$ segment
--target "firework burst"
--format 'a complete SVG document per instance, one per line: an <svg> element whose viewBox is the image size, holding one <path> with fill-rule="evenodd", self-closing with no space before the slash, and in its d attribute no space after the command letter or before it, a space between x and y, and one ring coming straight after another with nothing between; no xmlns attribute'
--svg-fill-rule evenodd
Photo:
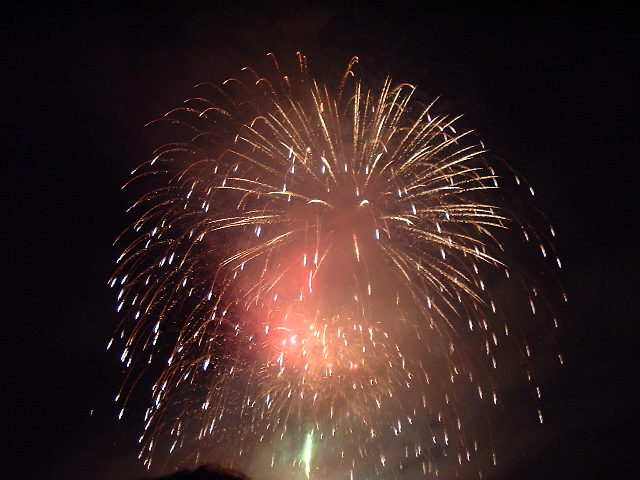
<svg viewBox="0 0 640 480"><path fill-rule="evenodd" d="M544 329L546 320L531 322L529 317L548 309L546 298L513 264L512 249L519 258L532 250L545 257L555 255L549 241L514 214L497 168L520 184L520 178L502 162L489 163L469 132L457 133L453 118L432 114L433 108L413 101L414 87L386 80L378 92L364 89L353 73L354 59L336 88L325 87L308 76L305 58L299 55L299 72L285 76L275 62L271 80L245 68L242 79L230 79L220 88L208 84L198 85L202 96L190 99L163 119L191 132L186 140L165 145L133 177L152 177L156 186L132 207L144 212L124 235L129 239L111 283L120 287L118 308L127 312L116 336L125 344L121 358L131 372L141 372L144 365L161 365L146 415L141 454L149 464L155 450L183 448L207 456L205 446L215 444L239 457L263 448L271 451L271 464L287 464L300 475L345 478L392 474L414 467L427 477L437 472L443 458L453 459L457 471L481 471L485 463L495 462L485 411L500 402L495 372L503 361L509 370L516 363L536 390L528 359L531 353L527 333L533 323ZM503 284L515 285L530 312L516 320L505 314L504 297L516 290ZM305 457L282 453L305 443ZM128 393L137 380L128 377L123 392ZM501 354L498 345L506 343L511 355Z"/></svg>

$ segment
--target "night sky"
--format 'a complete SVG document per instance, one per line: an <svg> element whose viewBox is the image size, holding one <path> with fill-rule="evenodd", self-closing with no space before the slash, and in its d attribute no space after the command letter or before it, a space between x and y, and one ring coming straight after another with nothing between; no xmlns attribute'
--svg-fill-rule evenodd
<svg viewBox="0 0 640 480"><path fill-rule="evenodd" d="M372 9L366 1L295 2L283 0L256 5L243 1L153 7L135 5L100 7L77 5L2 10L2 249L4 261L0 315L2 349L3 421L0 478L59 479L69 478L131 480L148 474L137 457L145 398L139 391L140 410L118 421L114 397L123 378L117 352L105 348L119 320L114 292L106 286L120 251L111 244L133 219L124 212L136 198L135 192L120 189L133 169L167 139L145 126L193 94L192 86L203 81L219 83L245 66L264 65L266 52L274 52L282 63L293 63L296 50L307 55L310 70L330 82L340 76L353 54L361 57L358 69L365 81L392 77L415 84L425 99L440 97L439 109L464 116L457 125L476 130L492 153L508 160L536 189L535 203L547 214L557 233L556 246L563 263L560 278L570 302L557 308L561 326L555 334L566 364L546 380L542 404L546 424L499 441L511 442L519 460L490 478L499 479L640 478L637 456L636 346L639 342L638 179L640 20L635 12L617 7L473 9L455 1L428 8L402 2Z"/></svg>

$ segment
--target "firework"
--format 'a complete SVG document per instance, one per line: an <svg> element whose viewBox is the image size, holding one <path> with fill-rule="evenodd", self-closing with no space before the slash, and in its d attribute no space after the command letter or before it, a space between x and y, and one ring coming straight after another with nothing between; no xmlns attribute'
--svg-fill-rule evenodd
<svg viewBox="0 0 640 480"><path fill-rule="evenodd" d="M269 450L271 465L288 464L299 475L344 478L380 476L411 468L427 477L436 473L444 458L453 459L456 471L479 470L495 460L486 412L500 402L495 372L504 364L511 370L515 364L536 388L529 362L531 324L546 328L546 318L532 323L531 316L548 311L546 297L511 261L534 250L539 257L556 256L548 240L522 220L502 177L522 179L501 161L489 160L469 132L457 132L452 118L431 113L435 108L413 101L414 87L386 80L379 91L366 90L353 73L355 58L336 87L322 86L307 73L306 60L299 55L299 70L292 76L284 75L275 62L270 77L245 68L241 78L227 80L221 88L206 84L198 85L199 95L163 118L188 134L156 151L152 159L135 171L134 179L151 178L155 186L132 207L144 213L123 236L129 239L111 284L120 288L118 309L127 313L115 336L125 343L121 358L131 373L122 390L129 393L138 372L161 365L145 417L141 456L149 463L155 450L186 449L203 459L212 444L238 458ZM510 316L505 312L516 291L530 312ZM303 448L303 455L282 453Z"/></svg>

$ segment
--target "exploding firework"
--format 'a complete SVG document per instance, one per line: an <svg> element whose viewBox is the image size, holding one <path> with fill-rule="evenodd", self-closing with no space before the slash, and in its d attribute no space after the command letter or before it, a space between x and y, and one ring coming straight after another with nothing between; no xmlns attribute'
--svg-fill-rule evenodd
<svg viewBox="0 0 640 480"><path fill-rule="evenodd" d="M188 132L188 137L161 147L150 160L134 172L134 178L151 178L155 186L132 207L144 212L124 235L128 242L110 285L119 287L118 309L127 312L115 336L125 343L121 358L131 372L122 390L129 394L138 373L160 366L145 419L141 456L148 465L156 450L186 449L204 459L213 445L237 458L268 451L271 466L285 465L302 477L369 478L411 470L427 477L436 474L446 458L458 472L478 471L495 461L487 412L500 402L495 371L517 367L536 392L535 377L529 365L531 333L546 330L547 297L512 261L536 253L537 257L556 257L549 240L524 221L523 208L502 184L512 180L514 191L527 184L502 161L486 159L484 147L469 132L457 133L453 118L432 114L433 108L413 101L414 87L386 80L379 91L365 90L353 72L355 58L336 87L322 86L308 74L305 58L299 55L299 71L285 76L275 62L271 77L244 68L242 79L228 79L221 88L199 84L200 94L163 118ZM528 314L510 306L517 295L527 307Z"/></svg>

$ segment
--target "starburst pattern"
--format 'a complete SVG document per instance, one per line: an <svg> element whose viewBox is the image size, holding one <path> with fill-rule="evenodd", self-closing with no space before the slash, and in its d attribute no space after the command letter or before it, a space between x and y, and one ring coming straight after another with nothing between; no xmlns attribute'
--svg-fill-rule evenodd
<svg viewBox="0 0 640 480"><path fill-rule="evenodd" d="M414 87L386 80L378 93L364 89L353 73L354 58L337 88L323 86L309 76L303 56L296 76L283 75L276 63L272 80L246 68L241 79L230 79L220 88L203 83L201 97L191 99L163 119L191 131L187 139L162 146L134 177L152 177L156 186L133 206L144 212L125 234L130 239L111 284L120 286L119 308L129 311L117 333L125 344L121 359L133 373L156 361L164 365L153 387L141 453L147 463L160 444L172 450L187 444L198 453L216 442L240 456L264 444L273 451L271 463L300 461L280 454L288 439L317 438L321 451L308 475L348 477L396 472L415 464L426 477L436 473L442 458L451 458L459 471L482 470L484 453L495 462L490 439L478 438L488 431L486 409L499 402L494 372L500 367L500 343L509 344L507 364L518 363L535 392L535 379L528 365L530 323L546 329L545 319L530 322L537 310L549 311L546 298L510 260L533 249L545 256L556 256L549 241L530 227L507 201L497 167L520 184L522 179L503 162L487 159L483 147L470 132L457 133L453 118L432 114L433 107L413 102ZM531 311L517 321L505 314L504 295L491 287L508 281L509 297L516 289ZM136 384L128 379L123 391Z"/></svg>

